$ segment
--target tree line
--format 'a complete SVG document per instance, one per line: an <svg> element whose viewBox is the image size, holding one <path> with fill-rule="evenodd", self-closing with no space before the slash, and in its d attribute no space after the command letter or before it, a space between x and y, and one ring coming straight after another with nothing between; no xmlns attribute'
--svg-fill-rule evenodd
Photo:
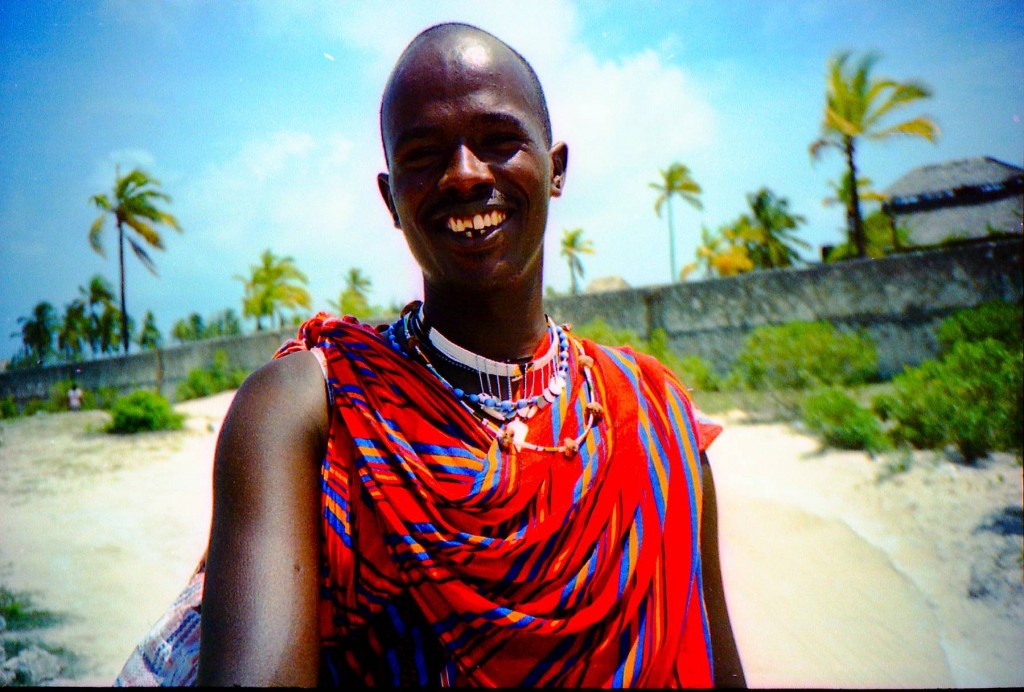
<svg viewBox="0 0 1024 692"><path fill-rule="evenodd" d="M88 240L93 250L105 257L102 239L106 220L111 216L118 236L119 295L101 275L95 276L64 309L62 316L50 302L38 302L29 316L18 318L22 348L8 367L31 367L55 359L71 362L116 353L119 345L125 354L133 341L144 349L161 347L164 341L152 312L148 310L137 333L127 310L124 262L126 245L149 272L158 275L150 251L164 249L161 228L183 232L177 219L161 207L171 201L156 179L137 167L123 176L117 171L112 192L94 195L89 201L101 212L89 229ZM833 193L823 201L826 205L841 204L846 210L846 240L822 258L828 261L884 255L907 246L907 235L879 208L864 216L863 204L885 202L885 195L871 189L871 180L857 171L856 156L861 140L878 141L900 136L920 137L935 142L940 129L929 117L920 116L888 125L886 121L892 113L931 95L924 84L871 76L879 57L870 53L851 64L851 53L841 53L830 60L827 70L824 111L819 138L808 146L812 160L817 160L830 148L842 153L846 170L839 182L828 181ZM659 218L667 218L671 281L684 280L700 269L708 276L732 276L743 272L792 266L801 260L799 250L811 247L796 235L806 218L790 210L788 200L765 187L746 195L748 210L713 231L703 226L695 260L677 271L673 203L676 199L700 210L702 189L687 166L673 161L650 186L657 194L653 209ZM242 316L253 319L257 330L295 320L295 311L312 309L307 277L289 256L278 256L268 247L246 274L233 277L243 284ZM368 301L372 282L360 269L352 266L343 277L344 285L336 301L327 301L334 311L363 318L398 313L400 305L374 306ZM197 312L175 322L170 334L179 343L243 332L238 314L230 307L204 320ZM576 294L584 274L583 256L595 253L594 245L579 227L563 230L560 253L569 267L571 294Z"/></svg>
<svg viewBox="0 0 1024 692"><path fill-rule="evenodd" d="M871 73L880 58L871 52L856 60L846 51L829 60L826 77L825 101L820 136L808 146L812 161L818 160L831 148L841 153L846 169L839 182L829 181L833 194L822 201L825 205L840 204L846 209L845 242L830 249L822 259L828 261L881 256L906 248L908 235L879 207L864 215L864 203L885 203L887 196L870 188L871 180L859 172L855 158L862 141L879 141L897 137L919 137L935 143L940 131L936 123L924 115L893 123L889 121L893 113L931 96L929 88L917 81L901 82L886 77L874 78ZM732 276L744 272L793 266L800 261L799 250L811 247L797 236L797 230L807 219L790 211L788 200L765 187L746 195L749 210L713 231L703 226L695 260L677 271L673 200L683 201L697 210L703 209L700 197L703 191L689 167L674 161L649 185L657 194L653 209L660 219L664 211L668 229L670 276L672 282L684 280L701 268L707 276ZM581 228L563 231L562 255L569 264L572 294L578 291L576 276L583 276L582 254L593 253L592 245L583 239Z"/></svg>

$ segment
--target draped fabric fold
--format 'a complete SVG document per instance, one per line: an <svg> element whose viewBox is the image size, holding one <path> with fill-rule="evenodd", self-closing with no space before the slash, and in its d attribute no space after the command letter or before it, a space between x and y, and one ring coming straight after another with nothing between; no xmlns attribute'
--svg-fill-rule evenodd
<svg viewBox="0 0 1024 692"><path fill-rule="evenodd" d="M528 441L550 446L582 432L585 398L578 360L583 353L593 358L594 395L606 413L573 456L503 447L444 386L419 363L393 351L378 328L321 314L302 325L298 339L286 343L275 357L316 346L325 356L333 400L329 441L322 465L323 555L320 623L324 654L323 683L515 686L709 686L712 681L710 640L700 584L699 532L701 505L699 453L718 430L708 421L698 422L684 389L662 365L644 355L570 338L570 383L557 401L529 420Z"/></svg>

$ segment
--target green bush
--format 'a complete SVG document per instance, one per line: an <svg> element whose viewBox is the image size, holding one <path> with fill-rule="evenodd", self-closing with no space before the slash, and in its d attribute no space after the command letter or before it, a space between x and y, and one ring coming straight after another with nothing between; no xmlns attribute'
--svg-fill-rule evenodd
<svg viewBox="0 0 1024 692"><path fill-rule="evenodd" d="M208 369L194 369L190 371L185 381L180 383L176 391L176 398L180 401L208 396L223 391L239 387L244 380L247 374L243 369L232 369L225 351L220 349L215 352L212 366Z"/></svg>
<svg viewBox="0 0 1024 692"><path fill-rule="evenodd" d="M969 342L973 343L991 339L996 340L1011 350L1022 348L1022 322L1024 322L1024 311L1021 306L1001 301L988 301L975 307L956 311L940 325L937 334L942 354L950 352L956 343Z"/></svg>
<svg viewBox="0 0 1024 692"><path fill-rule="evenodd" d="M131 434L139 432L180 429L183 424L184 416L173 411L168 401L157 393L145 390L139 390L116 400L111 410L112 421L106 429L108 433Z"/></svg>
<svg viewBox="0 0 1024 692"><path fill-rule="evenodd" d="M696 356L681 357L671 350L665 330L660 328L653 330L650 340L644 339L630 329L614 329L602 320L595 320L573 328L573 334L607 346L628 346L639 352L653 356L672 371L684 385L703 391L718 391L720 387L720 380L708 362Z"/></svg>
<svg viewBox="0 0 1024 692"><path fill-rule="evenodd" d="M38 413L47 411L48 404L47 400L36 398L30 398L25 404L22 410L22 415L26 416L32 416Z"/></svg>
<svg viewBox="0 0 1024 692"><path fill-rule="evenodd" d="M835 387L829 387L808 395L801 406L801 418L808 427L822 438L827 445L843 449L861 449L873 452L881 451L889 446L880 424L870 411L862 407L842 390Z"/></svg>
<svg viewBox="0 0 1024 692"><path fill-rule="evenodd" d="M875 402L873 407L884 409L896 424L890 435L898 442L905 441L919 448L939 448L949 444L954 444L966 461L970 462L994 450L1020 450L1022 442L1022 400L1024 396L1024 370L1021 347L1010 350L994 338L975 343L964 341L955 344L941 361L926 361L916 368L908 369L893 380L894 392L890 399Z"/></svg>
<svg viewBox="0 0 1024 692"><path fill-rule="evenodd" d="M8 396L0 399L0 420L14 418L18 416L19 412L13 396Z"/></svg>
<svg viewBox="0 0 1024 692"><path fill-rule="evenodd" d="M603 345L616 347L629 346L639 351L644 351L645 343L643 339L633 331L628 329L615 329L602 320L596 319L581 325L575 325L572 330L572 334L582 338L586 338Z"/></svg>
<svg viewBox="0 0 1024 692"><path fill-rule="evenodd" d="M848 385L866 382L877 376L877 351L873 340L866 334L839 333L831 323L820 321L816 322L796 322L783 325L757 328L747 338L739 355L730 381L740 383L754 389L804 389L820 385Z"/></svg>
<svg viewBox="0 0 1024 692"><path fill-rule="evenodd" d="M91 396L95 408L109 411L113 406L118 397L118 388L114 386L107 386L97 388L94 393L87 391L85 399L89 400Z"/></svg>

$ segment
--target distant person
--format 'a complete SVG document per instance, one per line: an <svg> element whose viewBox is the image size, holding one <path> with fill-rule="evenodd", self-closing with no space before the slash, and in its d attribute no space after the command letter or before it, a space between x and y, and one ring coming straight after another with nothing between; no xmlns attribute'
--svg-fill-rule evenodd
<svg viewBox="0 0 1024 692"><path fill-rule="evenodd" d="M373 327L320 313L241 387L225 420L215 454L213 523L207 559L178 603L126 667L119 682L218 685L684 687L745 684L722 592L712 476L702 452L718 430L700 424L683 386L664 366L647 356L577 338L543 314L543 245L550 199L563 194L569 148L553 139L541 84L524 58L491 34L463 24L444 24L419 34L401 54L384 91L379 118L388 171L378 176L380 194L422 271L424 301L410 303L395 323Z"/></svg>
<svg viewBox="0 0 1024 692"><path fill-rule="evenodd" d="M78 386L76 382L72 382L71 388L67 391L68 405L69 411L80 411L82 407L84 395L83 391Z"/></svg>

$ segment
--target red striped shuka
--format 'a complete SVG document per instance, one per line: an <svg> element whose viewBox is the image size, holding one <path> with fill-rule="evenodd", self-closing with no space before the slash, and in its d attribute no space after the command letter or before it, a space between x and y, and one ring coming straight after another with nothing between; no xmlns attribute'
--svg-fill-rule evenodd
<svg viewBox="0 0 1024 692"><path fill-rule="evenodd" d="M422 363L393 350L383 335L384 329L320 313L301 327L298 339L284 344L275 357L314 347L324 354L331 407L330 433L322 469L321 684L537 687L708 687L713 681L709 626L703 600L699 543L701 514L700 433L690 401L680 382L656 360L626 348L610 348L570 336L569 383L560 397L529 420L529 442L554 446L581 433L584 416L580 354L591 356L595 397L605 412L574 456L503 446Z"/></svg>

